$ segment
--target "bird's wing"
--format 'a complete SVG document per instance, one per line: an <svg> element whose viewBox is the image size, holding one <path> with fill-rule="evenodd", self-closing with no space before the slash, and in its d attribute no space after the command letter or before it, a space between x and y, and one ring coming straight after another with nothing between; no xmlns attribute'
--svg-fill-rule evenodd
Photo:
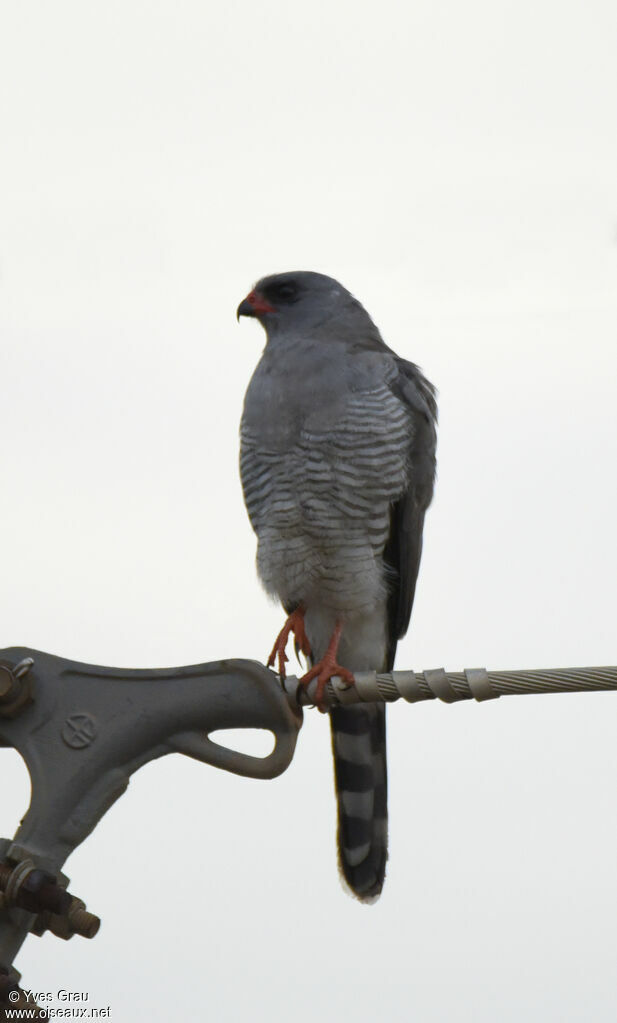
<svg viewBox="0 0 617 1023"><path fill-rule="evenodd" d="M339 866L347 885L360 900L370 902L379 896L384 880L387 855L387 796L386 711L384 706L374 705L363 707L338 707L331 710L332 739L337 800ZM388 598L388 650L376 650L371 666L377 670L392 670L397 641L408 628L421 555L424 515L432 497L435 471L436 419L437 414L434 390L415 365L395 357L397 372L388 385L392 393L405 408L409 416L408 483L405 491L391 508L389 534L383 557L390 569L390 586Z"/></svg>
<svg viewBox="0 0 617 1023"><path fill-rule="evenodd" d="M392 390L409 411L412 426L409 453L409 483L407 489L391 509L390 531L384 552L384 560L394 573L390 589L388 612L390 643L388 671L392 669L397 640L405 634L409 624L422 550L422 536L425 512L432 500L435 472L436 431L437 411L434 388L415 365L397 357L398 374L390 385Z"/></svg>

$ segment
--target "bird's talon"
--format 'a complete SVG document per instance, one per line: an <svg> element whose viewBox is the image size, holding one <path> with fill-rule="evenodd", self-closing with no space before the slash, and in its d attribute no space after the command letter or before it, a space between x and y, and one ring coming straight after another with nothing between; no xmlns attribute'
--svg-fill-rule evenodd
<svg viewBox="0 0 617 1023"><path fill-rule="evenodd" d="M348 669L340 665L336 660L336 656L342 628L340 621L334 629L330 643L322 660L315 665L300 679L300 683L306 687L316 678L317 682L315 697L315 704L321 712L325 712L326 706L324 699L324 695L327 684L333 677L338 677L349 685L354 685L355 679L353 673Z"/></svg>
<svg viewBox="0 0 617 1023"><path fill-rule="evenodd" d="M278 659L278 672L283 682L286 677L285 663L289 660L286 654L286 646L289 636L293 632L301 649L305 652L307 647L310 655L310 649L304 628L304 609L300 606L288 617L282 629L278 635L267 662L267 667L273 667Z"/></svg>

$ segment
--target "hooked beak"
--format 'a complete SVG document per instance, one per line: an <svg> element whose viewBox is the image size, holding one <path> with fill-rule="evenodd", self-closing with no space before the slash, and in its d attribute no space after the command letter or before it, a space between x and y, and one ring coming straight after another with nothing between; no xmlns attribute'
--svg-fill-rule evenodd
<svg viewBox="0 0 617 1023"><path fill-rule="evenodd" d="M258 318L263 315L275 311L274 307L269 304L259 293L254 290L239 304L237 311L238 322L241 316L254 317Z"/></svg>

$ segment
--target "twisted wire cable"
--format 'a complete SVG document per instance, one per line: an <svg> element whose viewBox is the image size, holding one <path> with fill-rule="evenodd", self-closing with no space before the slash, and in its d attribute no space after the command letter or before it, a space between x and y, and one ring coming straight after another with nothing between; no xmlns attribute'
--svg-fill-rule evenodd
<svg viewBox="0 0 617 1023"><path fill-rule="evenodd" d="M355 672L355 685L349 686L335 676L326 687L324 705L328 707L366 702L393 702L400 699L413 703L425 700L439 699L447 703L473 699L479 702L508 695L540 693L579 692L617 690L617 666L592 667L499 671L488 671L484 668L466 669L460 672L447 672L442 668L423 671L394 671L390 673ZM300 705L313 704L316 686L315 680L306 689L295 676L288 676L283 684L290 701Z"/></svg>

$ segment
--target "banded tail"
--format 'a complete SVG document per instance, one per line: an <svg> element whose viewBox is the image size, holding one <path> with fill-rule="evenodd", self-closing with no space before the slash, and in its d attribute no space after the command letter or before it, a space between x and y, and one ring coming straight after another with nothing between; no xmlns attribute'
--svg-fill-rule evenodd
<svg viewBox="0 0 617 1023"><path fill-rule="evenodd" d="M384 883L388 840L387 801L386 720L385 706L372 705L364 707L337 707L330 712L338 810L338 851L340 871L347 886L360 901L370 903L379 897Z"/></svg>

